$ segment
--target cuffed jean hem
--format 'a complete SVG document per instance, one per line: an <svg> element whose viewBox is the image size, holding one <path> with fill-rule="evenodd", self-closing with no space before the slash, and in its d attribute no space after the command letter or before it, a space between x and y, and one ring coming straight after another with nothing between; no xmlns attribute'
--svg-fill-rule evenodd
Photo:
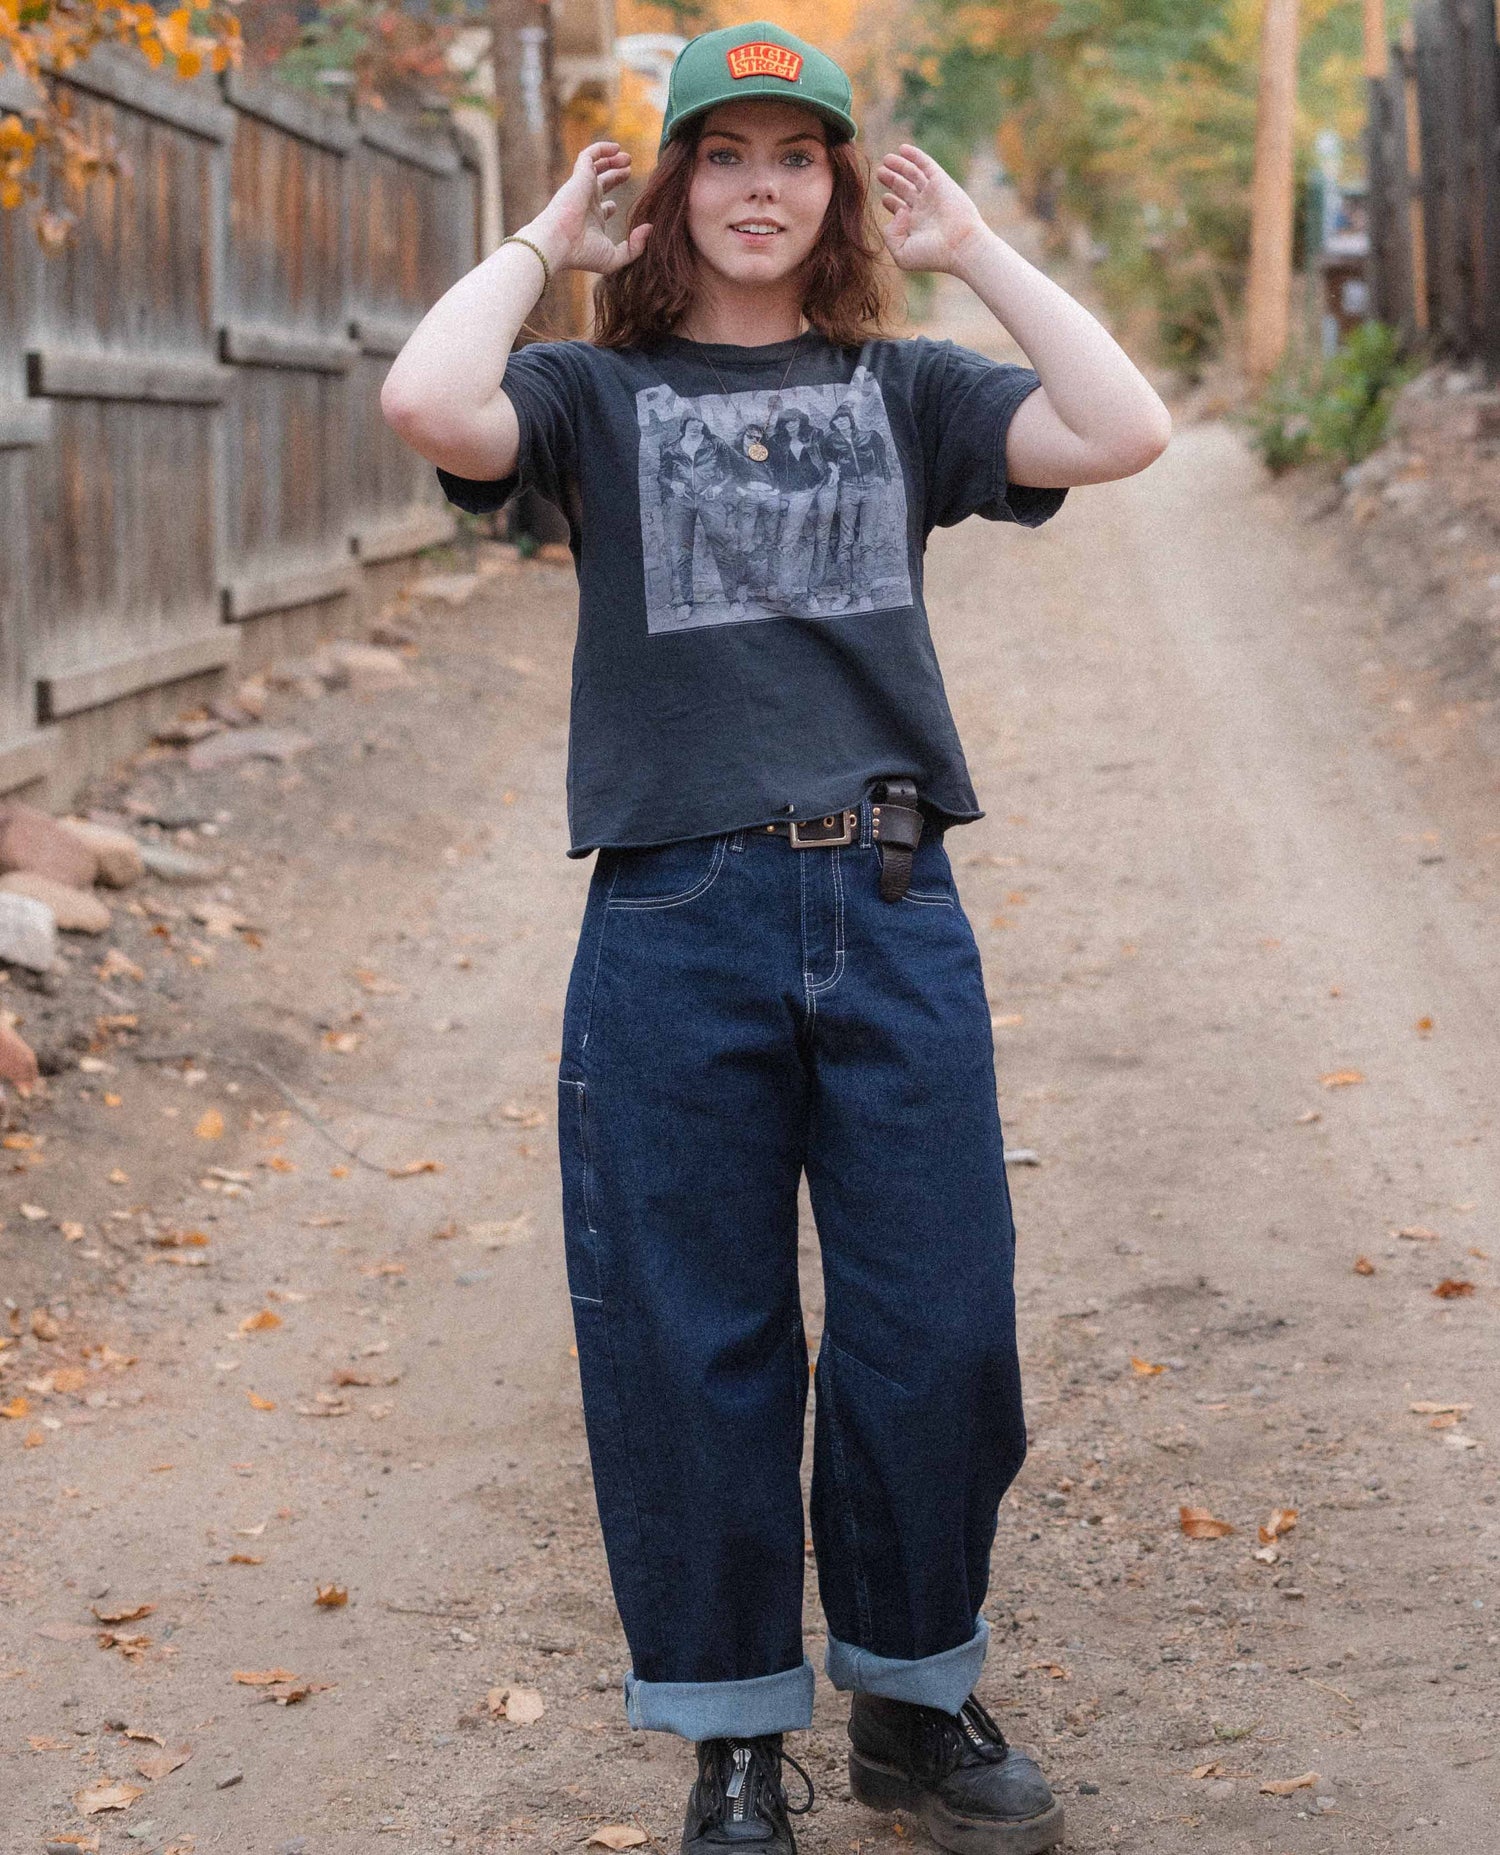
<svg viewBox="0 0 1500 1855"><path fill-rule="evenodd" d="M812 1665L805 1657L800 1667L769 1675L740 1680L705 1682L652 1682L637 1679L631 1669L624 1678L628 1724L637 1729L669 1731L693 1741L719 1737L747 1737L809 1728L813 1713L815 1676Z"/></svg>
<svg viewBox="0 0 1500 1855"><path fill-rule="evenodd" d="M988 1623L980 1617L973 1637L966 1643L931 1656L912 1660L887 1658L828 1636L824 1666L835 1688L872 1694L890 1699L934 1707L956 1715L977 1684L985 1658L990 1631Z"/></svg>

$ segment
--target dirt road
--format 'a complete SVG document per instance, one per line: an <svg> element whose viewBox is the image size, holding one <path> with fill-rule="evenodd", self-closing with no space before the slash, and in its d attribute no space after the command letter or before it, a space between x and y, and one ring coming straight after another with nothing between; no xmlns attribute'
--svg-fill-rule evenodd
<svg viewBox="0 0 1500 1855"><path fill-rule="evenodd" d="M1500 951L1494 770L1402 671L1325 541L1265 488L1232 432L1189 428L1145 478L1079 493L1036 535L971 523L933 543L933 625L985 817L948 843L987 966L1008 1142L1041 1162L1013 1167L1032 1456L1001 1518L989 1612L997 1633L981 1692L1067 1798L1073 1850L1450 1854L1487 1845L1496 1794L1497 1049L1493 1029ZM20 1328L46 1303L59 1338L16 1342L29 1414L0 1424L0 1844L18 1853L97 1828L104 1851L570 1850L601 1824L632 1823L675 1850L691 1751L626 1727L616 1685L624 1662L591 1505L562 1260L552 1107L563 990L590 867L562 855L572 574L536 565L496 579L463 611L423 610L410 689L279 705L318 739L296 772L219 773L194 782L235 865L234 903L258 925L195 966L183 938L126 918L119 943L145 966L138 1031L104 1050L111 1072L57 1077L0 1233ZM823 1684L804 1756L820 1793L800 1840L810 1855L922 1844L845 1800L841 1701ZM345 1161L255 1068L266 1064L375 1167ZM547 1709L532 1725L489 1718L486 1694L534 1688ZM109 1778L140 1787L128 1809L81 1817L72 1798ZM1187 1539L1182 1505L1231 1523L1230 1536ZM184 1746L191 1758L152 1780L135 1766ZM1269 1549L1256 1533L1278 1507L1298 1516ZM816 1251L807 1221L808 1309L817 1329ZM809 1653L821 1663L821 1621L809 1582ZM268 1694L235 1671L298 1679Z"/></svg>

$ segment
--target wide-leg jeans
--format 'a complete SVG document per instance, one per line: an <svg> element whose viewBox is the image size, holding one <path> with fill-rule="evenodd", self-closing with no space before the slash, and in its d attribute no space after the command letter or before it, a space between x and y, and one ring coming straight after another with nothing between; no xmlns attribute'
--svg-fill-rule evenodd
<svg viewBox="0 0 1500 1855"><path fill-rule="evenodd" d="M798 1286L798 1188L805 1169L822 1258L827 1312L816 1359L811 1534L828 1634L824 1668L835 1686L957 1710L976 1684L989 1632L981 1613L1000 1500L1025 1455L1012 1288L1013 1232L997 1103L990 1018L977 943L956 891L941 832L928 823L904 898L884 902L868 797L850 846L797 849L783 836L752 828L643 849L598 852L567 993L557 1091L567 1266L593 1475L612 1583L632 1659L623 1683L630 1723L696 1738L789 1731L810 1724L815 1679L802 1640L805 1535L800 1471L809 1368Z"/></svg>

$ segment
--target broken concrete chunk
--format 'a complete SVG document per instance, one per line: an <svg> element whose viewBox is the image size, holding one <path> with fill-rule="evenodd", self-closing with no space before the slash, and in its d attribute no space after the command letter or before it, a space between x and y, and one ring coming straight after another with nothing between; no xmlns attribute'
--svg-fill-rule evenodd
<svg viewBox="0 0 1500 1855"><path fill-rule="evenodd" d="M0 808L0 873L29 870L80 890L92 887L98 863L94 851L49 814L17 801Z"/></svg>
<svg viewBox="0 0 1500 1855"><path fill-rule="evenodd" d="M215 879L222 874L223 864L165 843L148 843L140 846L147 871L163 880L177 882L201 882Z"/></svg>
<svg viewBox="0 0 1500 1855"><path fill-rule="evenodd" d="M480 585L479 573L428 574L418 579L409 589L413 597L437 601L454 608L466 604Z"/></svg>
<svg viewBox="0 0 1500 1855"><path fill-rule="evenodd" d="M0 890L0 961L40 973L55 971L58 964L57 925L52 908L28 895L10 893Z"/></svg>
<svg viewBox="0 0 1500 1855"><path fill-rule="evenodd" d="M25 871L14 871L0 877L0 893L28 896L50 908L58 930L96 934L106 931L111 921L111 909L91 891L75 889L46 877Z"/></svg>
<svg viewBox="0 0 1500 1855"><path fill-rule="evenodd" d="M295 730L263 727L251 727L217 734L200 742L188 751L187 764L193 771L206 771L256 758L268 758L284 763L315 745L312 737Z"/></svg>
<svg viewBox="0 0 1500 1855"><path fill-rule="evenodd" d="M339 667L347 684L356 689L379 688L407 681L410 676L406 662L395 650L372 644L363 644L346 640L337 640L329 646L330 655Z"/></svg>
<svg viewBox="0 0 1500 1855"><path fill-rule="evenodd" d="M63 828L78 837L96 856L96 881L111 887L124 888L139 880L145 871L139 844L129 832L79 818L65 817L58 821Z"/></svg>
<svg viewBox="0 0 1500 1855"><path fill-rule="evenodd" d="M0 1079L14 1086L24 1094L36 1083L39 1077L38 1061L32 1049L12 1026L0 1021Z"/></svg>

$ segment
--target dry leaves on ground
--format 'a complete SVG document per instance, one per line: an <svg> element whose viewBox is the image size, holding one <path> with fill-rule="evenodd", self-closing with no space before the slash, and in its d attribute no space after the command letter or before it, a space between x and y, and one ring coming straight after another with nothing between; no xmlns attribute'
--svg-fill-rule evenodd
<svg viewBox="0 0 1500 1855"><path fill-rule="evenodd" d="M239 1331L243 1333L271 1330L279 1327L283 1324L282 1317L270 1309L263 1308L241 1320L239 1324Z"/></svg>
<svg viewBox="0 0 1500 1855"><path fill-rule="evenodd" d="M192 1756L191 1747L181 1746L172 1751L165 1750L155 1755L143 1758L136 1763L135 1769L141 1775L154 1782L161 1780L186 1763Z"/></svg>
<svg viewBox="0 0 1500 1855"><path fill-rule="evenodd" d="M522 1725L534 1723L542 1718L546 1710L544 1699L538 1690L522 1687L491 1688L487 1693L485 1703L486 1709L492 1718L503 1718L513 1724Z"/></svg>
<svg viewBox="0 0 1500 1855"><path fill-rule="evenodd" d="M1439 1233L1424 1226L1414 1225L1396 1229L1392 1234L1398 1239L1416 1242L1436 1242L1440 1240Z"/></svg>
<svg viewBox="0 0 1500 1855"><path fill-rule="evenodd" d="M1262 1545L1271 1545L1280 1537L1289 1532L1298 1524L1298 1510L1278 1507L1273 1509L1267 1520L1258 1527L1258 1535Z"/></svg>
<svg viewBox="0 0 1500 1855"><path fill-rule="evenodd" d="M1353 1271L1358 1275L1368 1277L1377 1274L1376 1267L1370 1259L1362 1255L1356 1258L1353 1264Z"/></svg>
<svg viewBox="0 0 1500 1855"><path fill-rule="evenodd" d="M93 1615L101 1622L112 1624L135 1621L153 1613L156 1607L155 1603L146 1602L131 1606L111 1606L105 1609L97 1604L91 1606Z"/></svg>
<svg viewBox="0 0 1500 1855"><path fill-rule="evenodd" d="M1231 1523L1213 1516L1209 1509L1186 1505L1179 1505L1179 1527L1185 1536L1193 1540L1217 1539L1232 1535L1236 1530Z"/></svg>
<svg viewBox="0 0 1500 1855"><path fill-rule="evenodd" d="M1473 1295L1476 1291L1476 1285L1471 1281L1465 1279L1448 1277L1443 1279L1433 1288L1432 1293L1436 1298L1447 1299L1461 1298Z"/></svg>
<svg viewBox="0 0 1500 1855"><path fill-rule="evenodd" d="M1262 1794L1280 1797L1290 1796L1299 1791L1314 1788L1320 1780L1320 1774L1313 1770L1297 1777L1283 1780L1269 1780L1262 1783L1259 1788Z"/></svg>
<svg viewBox="0 0 1500 1855"><path fill-rule="evenodd" d="M1132 1371L1139 1376L1152 1377L1162 1374L1167 1370L1166 1364L1154 1363L1135 1355L1131 1355L1130 1362Z"/></svg>
<svg viewBox="0 0 1500 1855"><path fill-rule="evenodd" d="M267 1412L276 1410L277 1406L275 1401L263 1397L252 1391L247 1391L247 1401L253 1409Z"/></svg>
<svg viewBox="0 0 1500 1855"><path fill-rule="evenodd" d="M338 1608L348 1604L348 1589L335 1583L317 1586L314 1600L315 1606L327 1608Z"/></svg>
<svg viewBox="0 0 1500 1855"><path fill-rule="evenodd" d="M1362 1083L1366 1080L1362 1072L1352 1068L1332 1071L1319 1078L1322 1086L1329 1089L1351 1086Z"/></svg>
<svg viewBox="0 0 1500 1855"><path fill-rule="evenodd" d="M443 1170L442 1162L430 1159L420 1159L408 1162L404 1165L385 1168L388 1177L397 1178L416 1176L425 1173L436 1173Z"/></svg>
<svg viewBox="0 0 1500 1855"><path fill-rule="evenodd" d="M645 1831L633 1825L608 1825L598 1829L588 1837L584 1847L597 1847L615 1851L644 1846L649 1839Z"/></svg>
<svg viewBox="0 0 1500 1855"><path fill-rule="evenodd" d="M144 1793L144 1787L110 1779L103 1779L74 1793L73 1802L82 1815L90 1815L109 1810L125 1810Z"/></svg>

